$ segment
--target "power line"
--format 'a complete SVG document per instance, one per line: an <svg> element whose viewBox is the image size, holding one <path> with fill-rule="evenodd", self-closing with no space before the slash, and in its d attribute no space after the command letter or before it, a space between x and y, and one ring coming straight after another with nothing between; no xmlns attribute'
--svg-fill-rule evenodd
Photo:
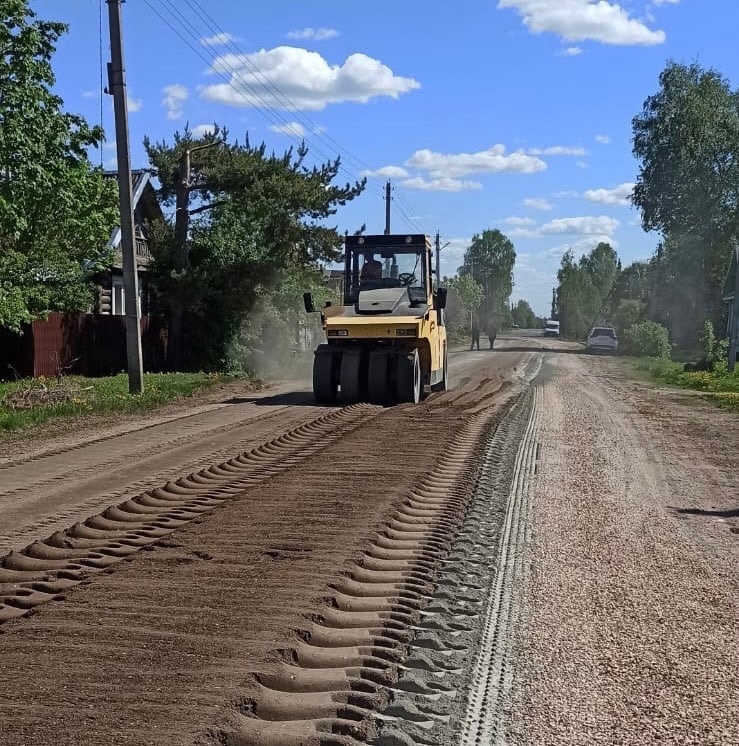
<svg viewBox="0 0 739 746"><path fill-rule="evenodd" d="M178 12L169 0L160 0L163 4L168 6L173 19L184 29L184 34L169 20L148 0L144 0L145 4L207 65L212 68L216 57L209 57L202 51L199 42L201 34L192 24L189 20L183 20L184 16ZM222 71L214 70L221 78L239 92L257 100L261 107L256 107L261 115L272 124L280 126L287 136L299 143L302 139L288 132L290 122L270 106L268 102L257 93L249 90L248 86L239 79L236 69L228 63L222 63L231 75L230 79ZM334 158L320 148L313 145L310 147L324 160L330 161ZM348 172L349 179L356 180L355 176ZM192 43L191 39L195 39L195 44Z"/></svg>
<svg viewBox="0 0 739 746"><path fill-rule="evenodd" d="M225 44L256 77L262 80L266 89L271 91L275 100L282 102L286 109L310 128L315 138L302 137L291 127L292 123L270 105L269 101L240 78L237 69L221 56L214 52L212 57L206 55L199 40L205 35L168 0L160 0L168 9L174 22L180 25L181 31L149 0L143 0L149 9L172 31L204 62L226 82L243 95L259 104L256 108L263 117L287 136L297 142L306 142L310 149L324 160L330 161L334 158L324 150L327 141L337 148L340 161L339 170L351 181L360 181L363 171L372 172L370 168L333 138L320 132L318 125L294 105L288 97L253 64L246 54L229 39ZM226 34L199 4L192 0L185 0L187 5L212 34ZM418 222L396 204L399 213L412 229L424 232ZM360 168L360 175L353 173L345 164L352 163ZM406 198L399 194L406 206L411 212L415 211ZM381 178L369 172L368 178L377 179ZM224 74L224 67L231 77ZM213 67L218 59L219 67Z"/></svg>

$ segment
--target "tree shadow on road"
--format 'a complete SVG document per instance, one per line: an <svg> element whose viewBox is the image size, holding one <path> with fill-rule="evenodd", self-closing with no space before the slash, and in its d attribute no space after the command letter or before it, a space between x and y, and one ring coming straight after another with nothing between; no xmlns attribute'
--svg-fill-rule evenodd
<svg viewBox="0 0 739 746"><path fill-rule="evenodd" d="M496 347L489 351L497 353L500 352L540 352L556 354L564 354L585 355L586 353L584 349L574 349L522 346L514 346Z"/></svg>
<svg viewBox="0 0 739 746"><path fill-rule="evenodd" d="M273 396L249 396L235 397L227 400L223 403L236 405L241 404L252 404L260 406L309 406L313 407L322 406L315 402L311 391L307 390L305 391L296 391L272 395Z"/></svg>
<svg viewBox="0 0 739 746"><path fill-rule="evenodd" d="M709 516L723 518L734 518L739 517L739 508L724 510L710 510L695 508L684 508L670 507L671 510L678 514L685 515L690 515Z"/></svg>

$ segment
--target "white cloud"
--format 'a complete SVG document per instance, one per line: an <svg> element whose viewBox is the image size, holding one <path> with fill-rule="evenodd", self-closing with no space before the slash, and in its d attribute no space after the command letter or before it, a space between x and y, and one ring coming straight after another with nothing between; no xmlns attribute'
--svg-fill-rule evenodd
<svg viewBox="0 0 739 746"><path fill-rule="evenodd" d="M83 91L81 95L82 95L83 98L90 98L99 97L101 93L99 89L95 89L93 90L89 90Z"/></svg>
<svg viewBox="0 0 739 746"><path fill-rule="evenodd" d="M517 238L537 238L539 235L537 228L529 227L521 227L517 226L507 231L507 232L510 237Z"/></svg>
<svg viewBox="0 0 739 746"><path fill-rule="evenodd" d="M375 170L365 170L361 172L361 176L394 179L405 179L410 177L409 172L403 167L391 165L387 165Z"/></svg>
<svg viewBox="0 0 739 746"><path fill-rule="evenodd" d="M103 144L102 146L104 150L115 150L117 146L117 143L115 139L113 140L106 140Z"/></svg>
<svg viewBox="0 0 739 746"><path fill-rule="evenodd" d="M478 182L469 180L462 180L454 178L446 177L433 178L429 180L419 176L416 176L405 180L401 182L401 186L411 189L427 191L439 191L456 192L482 189L482 184Z"/></svg>
<svg viewBox="0 0 739 746"><path fill-rule="evenodd" d="M327 127L323 125L317 125L312 129L313 133L318 135L321 134L325 133L327 131Z"/></svg>
<svg viewBox="0 0 739 746"><path fill-rule="evenodd" d="M306 132L305 127L298 122L287 122L289 123L274 125L270 125L269 129L273 132L280 133L288 136L304 138Z"/></svg>
<svg viewBox="0 0 739 746"><path fill-rule="evenodd" d="M421 87L416 80L395 75L391 69L377 60L361 53L350 54L341 65L332 65L317 52L290 46L282 46L245 55L228 54L215 58L210 73L229 74L231 82L206 86L201 89L201 96L207 100L234 106L284 109L323 110L328 104L349 101L364 103L380 95L396 99L403 94Z"/></svg>
<svg viewBox="0 0 739 746"><path fill-rule="evenodd" d="M540 226L536 232L540 235L564 234L581 235L612 235L619 225L619 221L609 216L602 215L600 216L591 216L560 218L554 219Z"/></svg>
<svg viewBox="0 0 739 746"><path fill-rule="evenodd" d="M580 196L577 191L569 190L563 190L561 191L555 192L553 196L557 198L568 198Z"/></svg>
<svg viewBox="0 0 739 746"><path fill-rule="evenodd" d="M630 17L628 11L619 5L605 0L520 0L498 0L498 9L516 9L521 16L526 27L534 34L548 32L556 34L565 40L571 42L591 40L614 45L640 45L649 46L663 43L666 37L663 31L650 29L641 21Z"/></svg>
<svg viewBox="0 0 739 746"><path fill-rule="evenodd" d="M167 118L171 120L180 119L183 115L183 106L188 97L188 90L184 85L178 84L172 84L163 88L162 91L165 95L161 103L167 110Z"/></svg>
<svg viewBox="0 0 739 746"><path fill-rule="evenodd" d="M606 144L610 143L611 139L608 135L598 134L594 137L595 141L601 144Z"/></svg>
<svg viewBox="0 0 739 746"><path fill-rule="evenodd" d="M535 173L546 169L546 163L539 158L527 154L520 150L506 154L504 145L497 144L484 151L473 153L444 154L425 149L416 151L406 162L406 166L426 171L433 179L457 178L472 174L509 172L526 173Z"/></svg>
<svg viewBox="0 0 739 746"><path fill-rule="evenodd" d="M143 99L131 97L130 92L127 96L127 108L129 113L134 113L139 111L143 106Z"/></svg>
<svg viewBox="0 0 739 746"><path fill-rule="evenodd" d="M200 43L205 46L210 46L210 47L229 44L237 39L229 33L225 32L221 32L209 37L200 38Z"/></svg>
<svg viewBox="0 0 739 746"><path fill-rule="evenodd" d="M660 6L671 4L677 4L681 1L679 0L652 0L652 4L659 7Z"/></svg>
<svg viewBox="0 0 739 746"><path fill-rule="evenodd" d="M542 210L544 211L553 209L553 206L549 201L544 198L534 197L536 198L527 198L522 201L524 205L533 209Z"/></svg>
<svg viewBox="0 0 739 746"><path fill-rule="evenodd" d="M587 162L583 161L577 161L576 163L577 167L582 168L580 169L585 169L589 168L589 164Z"/></svg>
<svg viewBox="0 0 739 746"><path fill-rule="evenodd" d="M339 33L336 29L328 28L319 28L315 29L310 27L304 27L306 28L293 30L287 33L287 38L298 40L310 40L319 41L337 37Z"/></svg>
<svg viewBox="0 0 739 746"><path fill-rule="evenodd" d="M561 56L577 56L583 53L583 49L579 47L575 46L571 46L566 48L558 53Z"/></svg>
<svg viewBox="0 0 739 746"><path fill-rule="evenodd" d="M559 145L545 148L532 148L527 151L529 154L545 156L584 156L589 153L582 147L578 146L563 146Z"/></svg>
<svg viewBox="0 0 739 746"><path fill-rule="evenodd" d="M215 125L211 124L201 124L192 128L191 133L194 139L198 139L203 137L204 135L213 133L215 129Z"/></svg>
<svg viewBox="0 0 739 746"><path fill-rule="evenodd" d="M595 235L584 238L568 243L559 244L551 248L547 251L548 256L561 257L568 251L572 251L575 259L579 258L593 249L600 243L609 243L614 249L618 248L618 243L611 235L605 234L600 235Z"/></svg>
<svg viewBox="0 0 739 746"><path fill-rule="evenodd" d="M533 218L512 216L505 218L503 222L509 225L517 227L527 227L535 225L536 221Z"/></svg>
<svg viewBox="0 0 739 746"><path fill-rule="evenodd" d="M635 183L627 182L629 183L623 183L613 188L602 188L586 190L583 195L586 200L602 204L611 205L629 206L631 204L630 199Z"/></svg>

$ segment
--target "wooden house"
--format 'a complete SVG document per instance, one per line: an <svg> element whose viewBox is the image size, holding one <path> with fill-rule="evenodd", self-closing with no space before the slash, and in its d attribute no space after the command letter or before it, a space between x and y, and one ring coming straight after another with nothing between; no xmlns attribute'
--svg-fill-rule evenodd
<svg viewBox="0 0 739 746"><path fill-rule="evenodd" d="M136 256L138 277L139 299L142 315L148 314L150 303L150 294L148 274L152 259L148 243L149 224L164 218L152 180L152 172L142 169L132 171L132 198L134 213ZM114 250L113 262L109 270L98 275L95 312L106 315L125 315L125 296L123 280L120 226L116 226L111 233L107 246ZM117 171L106 171L104 175L106 179L117 180Z"/></svg>

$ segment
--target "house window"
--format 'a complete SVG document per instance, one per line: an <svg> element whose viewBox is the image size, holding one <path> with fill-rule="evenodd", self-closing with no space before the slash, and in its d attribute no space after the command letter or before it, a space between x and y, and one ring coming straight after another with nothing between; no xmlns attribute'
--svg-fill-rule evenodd
<svg viewBox="0 0 739 746"><path fill-rule="evenodd" d="M112 315L125 315L125 290L123 277L115 274L112 279L112 306L111 311ZM138 304L139 315L142 315L142 307L144 305L144 294L142 284L143 283L139 282L138 289L139 293Z"/></svg>
<svg viewBox="0 0 739 746"><path fill-rule="evenodd" d="M125 293L123 279L121 276L113 276L112 281L112 304L111 313L114 315L125 315Z"/></svg>

